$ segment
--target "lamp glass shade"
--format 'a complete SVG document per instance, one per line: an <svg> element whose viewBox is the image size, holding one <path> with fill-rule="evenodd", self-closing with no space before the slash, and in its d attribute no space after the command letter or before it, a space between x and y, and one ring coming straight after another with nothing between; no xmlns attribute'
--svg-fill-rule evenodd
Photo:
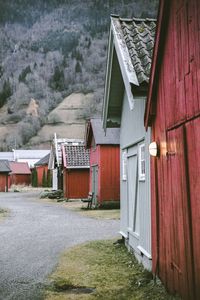
<svg viewBox="0 0 200 300"><path fill-rule="evenodd" d="M151 144L150 142L149 148L149 152L151 156L157 156L158 154L158 150L157 143L156 142L152 142Z"/></svg>

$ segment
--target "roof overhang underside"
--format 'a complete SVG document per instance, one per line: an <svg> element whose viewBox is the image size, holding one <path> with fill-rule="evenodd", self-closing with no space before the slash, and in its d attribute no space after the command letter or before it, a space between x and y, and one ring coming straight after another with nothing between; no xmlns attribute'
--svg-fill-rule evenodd
<svg viewBox="0 0 200 300"><path fill-rule="evenodd" d="M113 54L111 70L110 79L110 83L108 95L108 102L106 122L106 128L111 128L120 127L121 121L121 116L122 102L125 88L124 86L123 79L121 73L120 67L118 61L116 52L114 47L113 52Z"/></svg>
<svg viewBox="0 0 200 300"><path fill-rule="evenodd" d="M111 128L120 127L121 121L122 101L123 103L124 92L126 91L128 98L130 110L134 109L133 89L140 90L140 87L134 70L131 64L130 58L128 54L128 50L124 42L121 38L122 35L119 35L111 18L111 24L109 42L107 63L106 80L104 99L103 108L103 127L106 132L106 128Z"/></svg>

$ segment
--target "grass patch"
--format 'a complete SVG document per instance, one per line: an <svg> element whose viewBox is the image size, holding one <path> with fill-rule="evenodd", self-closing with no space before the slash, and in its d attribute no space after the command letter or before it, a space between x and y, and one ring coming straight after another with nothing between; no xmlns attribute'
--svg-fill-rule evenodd
<svg viewBox="0 0 200 300"><path fill-rule="evenodd" d="M167 294L164 288L160 282L155 283L150 272L144 270L141 265L138 264L133 255L129 253L123 244L112 241L97 241L77 246L64 253L55 272L50 277L50 283L47 287L45 294L45 300L63 300L67 299L80 300L93 300L97 299L108 300L134 300L148 299L153 300L178 299Z"/></svg>
<svg viewBox="0 0 200 300"><path fill-rule="evenodd" d="M62 205L66 208L74 211L77 212L82 215L85 216L97 219L106 219L110 220L112 219L119 220L120 218L120 209L87 209L87 204L83 204L80 199L75 201L71 201L63 202Z"/></svg>
<svg viewBox="0 0 200 300"><path fill-rule="evenodd" d="M84 203L80 200L74 200L58 199L60 200L56 199L40 198L39 201L42 201L46 203L49 203L63 206L65 208L71 210L80 214L84 216L97 219L118 220L120 219L120 209L87 209L87 204Z"/></svg>

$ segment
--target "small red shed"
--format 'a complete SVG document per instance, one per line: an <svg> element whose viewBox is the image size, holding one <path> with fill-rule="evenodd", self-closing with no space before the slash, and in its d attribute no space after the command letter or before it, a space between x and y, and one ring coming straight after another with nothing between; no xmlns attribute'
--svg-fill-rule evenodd
<svg viewBox="0 0 200 300"><path fill-rule="evenodd" d="M74 199L87 198L89 191L89 150L85 149L84 143L72 143L70 144L63 144L62 147L63 182L63 187L64 197L68 199Z"/></svg>
<svg viewBox="0 0 200 300"><path fill-rule="evenodd" d="M9 184L9 174L11 171L11 169L10 169L8 160L0 160L0 192L8 192Z"/></svg>
<svg viewBox="0 0 200 300"><path fill-rule="evenodd" d="M28 163L18 162L9 162L9 166L11 170L10 177L10 185L14 184L15 185L21 185L19 184L30 185L31 183L31 173L30 169L28 165Z"/></svg>
<svg viewBox="0 0 200 300"><path fill-rule="evenodd" d="M153 272L158 275L170 292L180 294L182 299L200 299L200 177L200 47L200 0L178 0L174 1L162 0L160 2L158 25L150 81L150 85L145 116L145 126L152 126L152 140L157 148L157 155L151 159L152 227L152 240Z"/></svg>
<svg viewBox="0 0 200 300"><path fill-rule="evenodd" d="M103 127L101 119L91 119L88 123L86 129L86 146L90 151L90 191L94 193L94 205L99 206L112 204L119 205L120 195L120 147L119 149L120 129L118 128L108 128L106 131L106 136Z"/></svg>
<svg viewBox="0 0 200 300"><path fill-rule="evenodd" d="M49 153L37 162L36 162L34 166L35 166L37 172L38 186L38 187L42 187L43 185L43 175L45 171L45 175L47 179L48 166L50 155L50 153Z"/></svg>

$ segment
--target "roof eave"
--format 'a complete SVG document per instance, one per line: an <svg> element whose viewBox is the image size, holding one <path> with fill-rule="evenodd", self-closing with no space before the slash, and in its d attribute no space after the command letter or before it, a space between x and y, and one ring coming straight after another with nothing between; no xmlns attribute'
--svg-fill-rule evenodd
<svg viewBox="0 0 200 300"><path fill-rule="evenodd" d="M67 167L66 154L65 148L63 144L62 145L61 147L63 148L61 150L62 152L63 165L66 169Z"/></svg>
<svg viewBox="0 0 200 300"><path fill-rule="evenodd" d="M91 121L90 119L87 123L86 127L85 140L85 145L86 149L89 149L90 148L92 133L92 128Z"/></svg>
<svg viewBox="0 0 200 300"><path fill-rule="evenodd" d="M115 24L117 21L115 17L111 17L111 27L113 34L114 44L116 51L121 71L126 91L128 98L130 110L133 110L134 106L134 101L131 88L131 85L139 86L139 84L131 59L129 55L129 52L125 42L123 34L120 29L120 25L118 28Z"/></svg>
<svg viewBox="0 0 200 300"><path fill-rule="evenodd" d="M156 109L155 108L156 105L155 100L155 94L157 82L157 80L160 64L158 64L158 60L161 52L161 47L160 43L164 40L165 36L164 32L166 28L166 24L168 17L169 12L169 8L168 6L170 5L169 1L164 0L160 0L159 4L158 15L158 21L156 29L155 42L154 46L152 62L150 76L149 82L149 86L147 100L145 110L144 120L144 124L146 129L146 131L149 126L151 126L154 118Z"/></svg>
<svg viewBox="0 0 200 300"><path fill-rule="evenodd" d="M108 112L109 102L110 89L111 75L111 69L113 58L113 52L114 48L113 39L112 29L110 25L110 30L108 47L107 64L106 73L105 86L103 104L102 115L103 123L103 127L104 131L106 131L107 125Z"/></svg>
<svg viewBox="0 0 200 300"><path fill-rule="evenodd" d="M66 169L88 169L91 167L89 166L67 166Z"/></svg>

